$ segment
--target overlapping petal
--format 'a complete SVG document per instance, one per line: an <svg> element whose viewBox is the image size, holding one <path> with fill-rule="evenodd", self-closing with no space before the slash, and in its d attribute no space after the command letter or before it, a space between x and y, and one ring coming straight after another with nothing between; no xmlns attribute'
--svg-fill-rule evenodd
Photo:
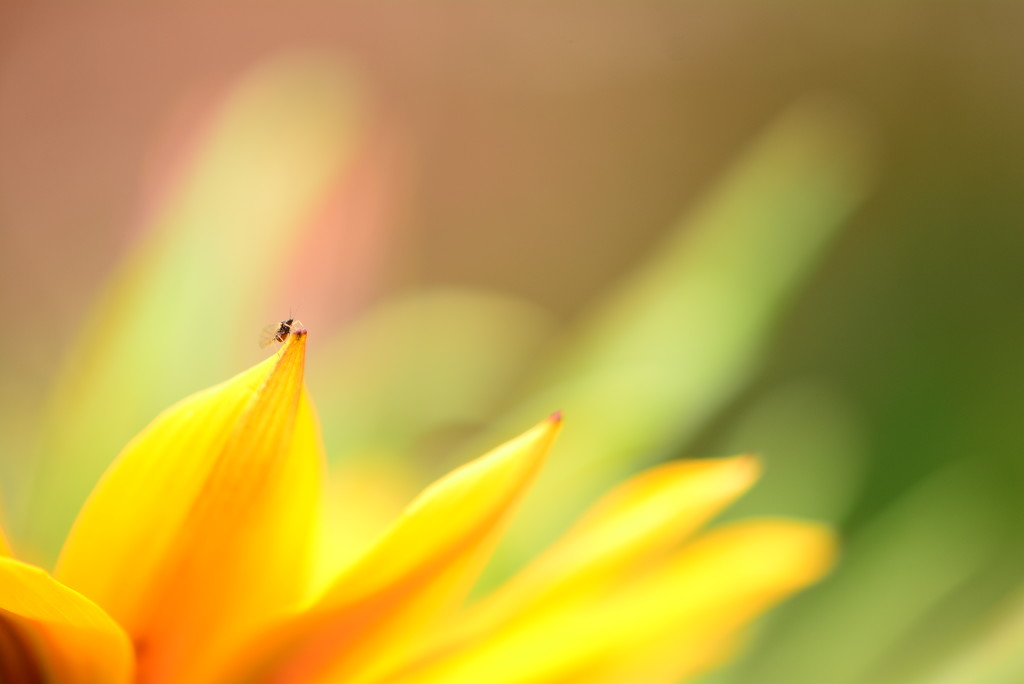
<svg viewBox="0 0 1024 684"><path fill-rule="evenodd" d="M555 415L521 436L453 472L426 489L366 554L345 570L310 611L254 649L262 658L248 651L230 681L305 682L334 681L360 681L381 670L391 669L409 652L413 635L421 637L462 601L489 556L513 508L536 475L560 427L560 417Z"/></svg>
<svg viewBox="0 0 1024 684"><path fill-rule="evenodd" d="M819 578L828 569L835 551L831 533L816 525L787 521L755 521L724 526L704 534L644 576L600 600L557 610L532 611L498 629L478 633L476 639L439 650L382 680L378 684L469 684L485 681L489 684L570 684L583 681L589 684L668 684L711 665L726 652L740 627L777 600Z"/></svg>
<svg viewBox="0 0 1024 684"><path fill-rule="evenodd" d="M0 558L0 681L21 684L56 682L63 684L128 684L132 678L133 662L131 642L121 627L93 602L58 582L43 570L10 558Z"/></svg>
<svg viewBox="0 0 1024 684"><path fill-rule="evenodd" d="M460 622L458 629L465 633L479 632L495 622L506 621L513 615L586 601L601 596L610 589L661 560L669 551L743 493L756 481L759 471L758 461L750 455L733 458L679 461L652 468L628 480L608 493L560 540L498 590L476 605Z"/></svg>
<svg viewBox="0 0 1024 684"><path fill-rule="evenodd" d="M615 488L554 545L495 593L466 610L461 605L539 469L562 424L558 413L517 438L444 477L424 491L374 545L342 571L319 597L312 597L312 546L318 532L322 459L318 425L303 385L305 330L290 335L280 353L222 385L193 396L162 414L125 449L93 493L68 539L57 570L59 582L42 571L0 555L0 669L5 680L153 684L295 684L343 682L347 684L575 684L669 684L712 665L732 648L742 626L776 601L821 577L832 561L834 541L824 528L792 521L760 521L724 526L694 538L695 532L754 483L760 467L753 457L669 463L647 470Z"/></svg>
<svg viewBox="0 0 1024 684"><path fill-rule="evenodd" d="M303 599L308 587L310 550L317 523L322 456L315 417L303 387L305 331L291 335L280 353L221 385L188 398L162 414L126 448L91 495L65 545L57 570L58 578L95 600L125 627L136 644L140 682L202 682L221 654Z"/></svg>

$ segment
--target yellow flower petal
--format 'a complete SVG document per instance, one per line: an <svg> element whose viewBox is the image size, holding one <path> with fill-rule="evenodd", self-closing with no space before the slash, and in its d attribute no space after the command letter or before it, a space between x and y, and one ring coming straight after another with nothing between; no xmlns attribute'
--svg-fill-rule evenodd
<svg viewBox="0 0 1024 684"><path fill-rule="evenodd" d="M291 335L280 353L223 384L189 398L163 413L126 448L101 481L83 509L65 545L57 570L58 578L97 601L128 630L137 648L140 682L198 682L226 649L265 625L303 598L308 587L311 546L319 514L322 455L315 418L303 388L305 332Z"/></svg>
<svg viewBox="0 0 1024 684"><path fill-rule="evenodd" d="M242 666L250 674L227 681L317 682L351 680L391 666L407 652L411 635L421 636L463 600L504 528L511 511L537 473L559 429L561 419L556 415L488 454L461 467L427 488L368 552L344 571L310 613L270 639L269 645L246 650L249 661L254 650L266 655L263 661Z"/></svg>
<svg viewBox="0 0 1024 684"><path fill-rule="evenodd" d="M602 600L565 610L540 612L511 624L507 629L480 635L477 641L455 651L441 651L388 678L377 680L376 684L572 684L583 682L590 684L668 684L711 665L731 643L740 627L779 599L821 577L832 561L835 541L826 529L809 524L783 521L756 521L723 526L698 538L653 572Z"/></svg>
<svg viewBox="0 0 1024 684"><path fill-rule="evenodd" d="M99 607L81 595L58 582L42 570L9 558L0 558L0 681L16 684L53 681L62 684L126 684L131 681L133 665L131 644L125 632Z"/></svg>
<svg viewBox="0 0 1024 684"><path fill-rule="evenodd" d="M645 471L615 488L595 505L570 531L540 557L498 590L475 606L461 623L460 630L474 632L526 610L543 610L573 602L581 602L597 596L658 560L747 490L755 482L759 472L758 462L751 455L732 458L680 461L668 463Z"/></svg>

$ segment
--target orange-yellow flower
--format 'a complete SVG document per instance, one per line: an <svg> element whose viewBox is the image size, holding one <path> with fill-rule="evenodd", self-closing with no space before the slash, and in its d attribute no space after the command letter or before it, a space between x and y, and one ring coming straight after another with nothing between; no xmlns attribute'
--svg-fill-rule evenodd
<svg viewBox="0 0 1024 684"><path fill-rule="evenodd" d="M371 547L320 592L313 585L313 553L318 528L323 457L316 420L303 383L306 331L296 331L273 357L232 379L169 408L128 445L97 486L68 537L53 575L8 556L0 558L0 681L59 684L341 682L351 684L669 683L711 666L726 655L740 628L768 606L820 577L831 563L834 544L830 532L813 524L775 519L734 523L694 536L704 523L754 483L758 464L750 457L665 464L637 476L610 492L571 531L498 591L466 608L463 603L519 499L537 474L561 425L557 415L429 486Z"/></svg>

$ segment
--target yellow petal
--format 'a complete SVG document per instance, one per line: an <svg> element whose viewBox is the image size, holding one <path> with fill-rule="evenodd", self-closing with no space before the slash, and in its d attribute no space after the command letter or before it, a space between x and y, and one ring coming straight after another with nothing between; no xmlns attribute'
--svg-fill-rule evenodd
<svg viewBox="0 0 1024 684"><path fill-rule="evenodd" d="M248 665L250 673L241 680L284 682L353 681L371 671L389 668L408 651L411 637L419 637L462 601L489 556L513 508L538 471L561 425L557 414L526 433L478 459L459 468L426 489L369 551L343 572L309 614L271 639L272 645L250 649L244 656L251 660L254 650L267 656L262 662Z"/></svg>
<svg viewBox="0 0 1024 684"><path fill-rule="evenodd" d="M759 475L759 464L751 455L731 458L671 462L645 471L615 488L603 498L564 536L540 557L493 594L474 606L461 625L461 631L478 631L490 623L507 620L528 610L546 610L572 602L581 602L600 595L661 558L749 488Z"/></svg>
<svg viewBox="0 0 1024 684"><path fill-rule="evenodd" d="M480 635L478 640L457 651L439 652L388 678L377 680L380 684L571 684L583 682L590 684L668 684L713 664L733 642L737 629L782 597L820 578L829 567L834 553L832 534L819 526L787 521L755 521L719 527L691 543L647 576L598 601L560 611L541 611L511 624L507 629Z"/></svg>
<svg viewBox="0 0 1024 684"><path fill-rule="evenodd" d="M189 398L162 414L122 452L86 503L64 547L57 571L58 578L94 599L125 627L136 644L140 682L199 682L222 654L238 641L261 628L303 598L309 584L310 552L318 518L322 455L315 418L303 388L305 332L290 335L282 352L223 384Z"/></svg>
<svg viewBox="0 0 1024 684"><path fill-rule="evenodd" d="M332 465L328 472L323 528L316 567L316 593L323 593L332 584L340 569L351 564L374 543L393 522L423 486L408 462L402 463L390 453L362 453L356 458Z"/></svg>
<svg viewBox="0 0 1024 684"><path fill-rule="evenodd" d="M131 681L133 665L131 644L125 632L99 607L78 593L58 582L41 569L7 558L0 558L0 681L14 684L51 681L63 684L126 684Z"/></svg>

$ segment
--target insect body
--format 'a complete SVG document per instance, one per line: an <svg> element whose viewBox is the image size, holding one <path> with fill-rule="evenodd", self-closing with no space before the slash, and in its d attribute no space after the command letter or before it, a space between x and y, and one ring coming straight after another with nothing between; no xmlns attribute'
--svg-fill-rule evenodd
<svg viewBox="0 0 1024 684"><path fill-rule="evenodd" d="M294 321L293 318L289 318L282 321L273 338L272 341L281 342L283 343L291 332Z"/></svg>
<svg viewBox="0 0 1024 684"><path fill-rule="evenodd" d="M269 326L264 330L261 341L261 346L267 346L275 342L284 343L290 334L301 328L301 324L292 317L282 321L277 327Z"/></svg>

